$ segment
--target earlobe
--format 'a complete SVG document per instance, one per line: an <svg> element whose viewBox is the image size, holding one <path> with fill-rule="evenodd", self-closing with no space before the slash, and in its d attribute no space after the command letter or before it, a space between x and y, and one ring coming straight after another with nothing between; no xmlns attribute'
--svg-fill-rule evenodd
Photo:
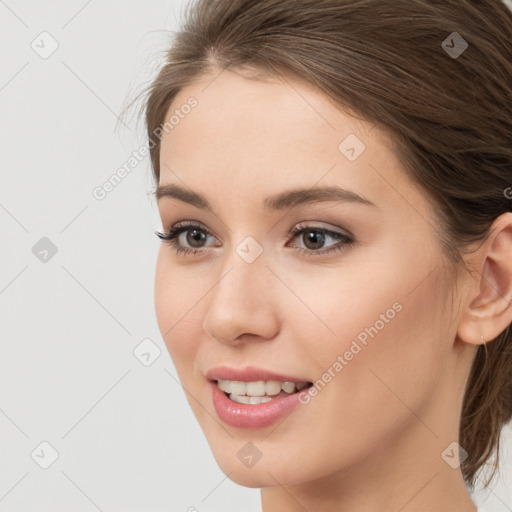
<svg viewBox="0 0 512 512"><path fill-rule="evenodd" d="M461 315L457 333L459 338L468 343L479 345L494 339L512 323L512 212L507 212L496 219L490 229L490 234L480 248L472 254L472 261L474 270L465 303L465 308Z"/></svg>

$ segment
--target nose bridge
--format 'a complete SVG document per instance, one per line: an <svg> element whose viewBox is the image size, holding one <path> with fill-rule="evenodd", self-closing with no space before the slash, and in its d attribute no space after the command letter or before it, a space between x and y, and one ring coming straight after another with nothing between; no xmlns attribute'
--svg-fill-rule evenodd
<svg viewBox="0 0 512 512"><path fill-rule="evenodd" d="M247 236L240 242L232 247L224 262L222 275L226 276L219 282L217 294L228 297L243 299L246 305L255 305L258 301L259 292L268 287L260 286L264 283L268 284L268 276L270 272L267 266L267 258L264 251L263 245L251 236Z"/></svg>
<svg viewBox="0 0 512 512"><path fill-rule="evenodd" d="M256 240L248 237L239 244L233 248L230 254L225 260L222 267L221 277L212 291L208 309L204 321L204 329L219 341L226 343L234 342L241 334L251 334L266 338L273 337L278 327L278 310L274 286L272 282L272 274L267 267L267 260L264 255L263 248Z"/></svg>

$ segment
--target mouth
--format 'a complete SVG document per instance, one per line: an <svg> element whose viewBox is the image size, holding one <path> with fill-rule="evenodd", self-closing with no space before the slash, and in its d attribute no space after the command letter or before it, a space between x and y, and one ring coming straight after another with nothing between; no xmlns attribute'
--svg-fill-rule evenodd
<svg viewBox="0 0 512 512"><path fill-rule="evenodd" d="M313 382L298 382L284 381L284 382L272 380L266 381L242 381L218 379L213 381L229 400L233 402L250 405L256 405L269 402L295 394L312 386Z"/></svg>

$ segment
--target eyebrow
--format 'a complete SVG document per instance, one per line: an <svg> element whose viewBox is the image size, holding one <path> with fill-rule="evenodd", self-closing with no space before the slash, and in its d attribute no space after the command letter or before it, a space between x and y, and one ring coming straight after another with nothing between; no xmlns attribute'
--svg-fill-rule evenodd
<svg viewBox="0 0 512 512"><path fill-rule="evenodd" d="M266 210L281 210L294 207L298 205L317 202L334 201L351 202L376 207L374 203L354 192L334 186L324 186L324 187L305 189L301 188L289 190L266 198L263 205ZM154 194L157 201L164 197L169 197L174 198L194 206L200 209L207 210L213 213L213 208L205 197L193 191L183 188L177 184L159 185Z"/></svg>

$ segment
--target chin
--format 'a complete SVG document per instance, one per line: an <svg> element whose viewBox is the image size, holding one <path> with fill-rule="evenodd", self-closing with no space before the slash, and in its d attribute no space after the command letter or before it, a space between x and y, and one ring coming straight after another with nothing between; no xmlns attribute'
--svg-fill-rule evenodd
<svg viewBox="0 0 512 512"><path fill-rule="evenodd" d="M271 459L263 460L263 458L250 467L245 467L236 455L232 458L226 458L226 451L215 458L218 465L221 470L230 480L239 485L250 488L272 487L278 485L295 485L309 479L307 475L302 475L297 472L297 466L287 467L286 468L279 466L279 460L275 461Z"/></svg>

